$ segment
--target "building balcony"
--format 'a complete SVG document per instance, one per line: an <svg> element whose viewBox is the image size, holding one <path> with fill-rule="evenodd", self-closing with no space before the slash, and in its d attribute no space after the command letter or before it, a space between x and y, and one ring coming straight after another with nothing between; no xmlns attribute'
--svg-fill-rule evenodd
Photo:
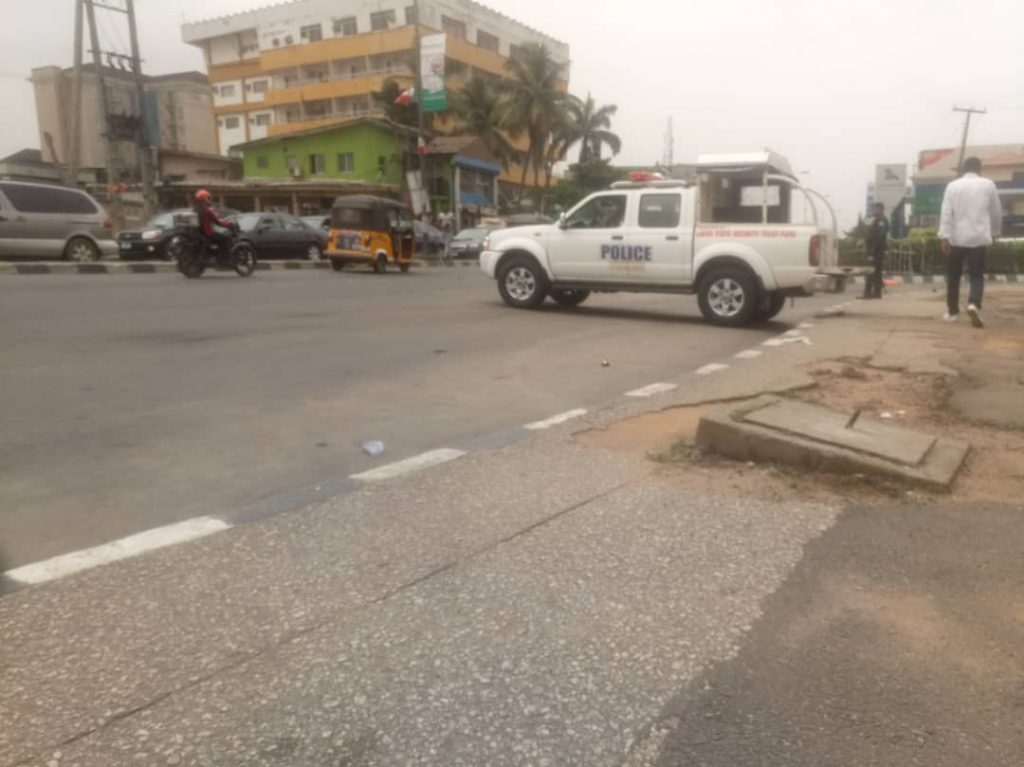
<svg viewBox="0 0 1024 767"><path fill-rule="evenodd" d="M411 26L403 26L384 31L367 33L346 37L330 38L315 42L262 51L261 56L263 71L272 71L363 56L370 56L401 51L412 51L415 47L415 29Z"/></svg>
<svg viewBox="0 0 1024 767"><path fill-rule="evenodd" d="M261 106L266 108L310 101L357 96L381 90L386 79L395 79L403 85L412 85L413 75L404 75L393 72L386 75L374 75L343 80L320 82L267 91Z"/></svg>

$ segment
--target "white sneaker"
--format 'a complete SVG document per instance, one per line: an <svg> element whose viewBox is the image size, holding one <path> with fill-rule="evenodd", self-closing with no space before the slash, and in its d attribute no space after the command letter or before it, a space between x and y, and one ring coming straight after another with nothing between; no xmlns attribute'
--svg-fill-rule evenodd
<svg viewBox="0 0 1024 767"><path fill-rule="evenodd" d="M980 315L980 309L976 306L972 304L968 304L967 308L967 312L970 317L972 324L975 328L983 328L984 324Z"/></svg>
<svg viewBox="0 0 1024 767"><path fill-rule="evenodd" d="M947 311L942 317L943 321L950 322L954 322L958 321L959 317L959 313L953 314Z"/></svg>

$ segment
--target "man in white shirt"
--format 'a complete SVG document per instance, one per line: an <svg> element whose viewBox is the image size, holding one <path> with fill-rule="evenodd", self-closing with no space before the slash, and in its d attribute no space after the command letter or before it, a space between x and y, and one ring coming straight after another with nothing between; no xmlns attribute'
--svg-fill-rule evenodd
<svg viewBox="0 0 1024 767"><path fill-rule="evenodd" d="M947 285L947 312L943 319L954 322L959 316L960 283L965 263L969 276L970 286L967 311L975 327L982 328L981 310L984 286L986 248L999 236L1002 213L996 185L991 180L981 177L982 163L978 157L969 157L963 163L963 176L946 186L942 204L939 234L943 254L948 258Z"/></svg>

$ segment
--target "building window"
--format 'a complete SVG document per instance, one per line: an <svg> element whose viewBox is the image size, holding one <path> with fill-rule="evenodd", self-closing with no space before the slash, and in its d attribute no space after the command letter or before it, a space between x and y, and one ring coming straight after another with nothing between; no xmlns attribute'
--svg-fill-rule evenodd
<svg viewBox="0 0 1024 767"><path fill-rule="evenodd" d="M477 30L477 46L495 53L499 53L499 39L495 36L481 30Z"/></svg>
<svg viewBox="0 0 1024 767"><path fill-rule="evenodd" d="M269 169L269 157L266 155L259 155L256 159L256 165L257 169Z"/></svg>
<svg viewBox="0 0 1024 767"><path fill-rule="evenodd" d="M416 6L406 6L404 10L405 25L412 25L416 24Z"/></svg>
<svg viewBox="0 0 1024 767"><path fill-rule="evenodd" d="M371 24L371 30L378 31L387 30L395 21L396 15L394 10L372 12L370 16Z"/></svg>
<svg viewBox="0 0 1024 767"><path fill-rule="evenodd" d="M283 78L284 87L288 87L292 86L296 84L298 79L297 75L285 75Z"/></svg>
<svg viewBox="0 0 1024 767"><path fill-rule="evenodd" d="M358 26L356 17L344 17L333 22L334 35L350 36L358 34Z"/></svg>
<svg viewBox="0 0 1024 767"><path fill-rule="evenodd" d="M226 117L224 120L224 127L229 130L234 129L238 129L240 125L240 119L236 115L231 117Z"/></svg>
<svg viewBox="0 0 1024 767"><path fill-rule="evenodd" d="M265 113L256 115L253 122L256 126L265 127L271 125L271 115Z"/></svg>
<svg viewBox="0 0 1024 767"><path fill-rule="evenodd" d="M464 22L442 15L442 31L454 38L462 40L466 40L466 26Z"/></svg>
<svg viewBox="0 0 1024 767"><path fill-rule="evenodd" d="M302 26L300 29L300 38L307 42L315 42L323 39L322 28L322 24L314 24L312 25Z"/></svg>
<svg viewBox="0 0 1024 767"><path fill-rule="evenodd" d="M228 84L226 85L220 85L220 95L222 98L233 97L235 94L235 84Z"/></svg>
<svg viewBox="0 0 1024 767"><path fill-rule="evenodd" d="M326 165L325 164L325 156L322 154L312 154L309 158L310 173L313 175L322 174L325 172Z"/></svg>
<svg viewBox="0 0 1024 767"><path fill-rule="evenodd" d="M251 82L251 89L253 93L265 93L268 89L268 83L265 79Z"/></svg>
<svg viewBox="0 0 1024 767"><path fill-rule="evenodd" d="M355 171L355 167L354 154L350 152L345 153L339 153L337 156L337 164L339 172L350 172Z"/></svg>

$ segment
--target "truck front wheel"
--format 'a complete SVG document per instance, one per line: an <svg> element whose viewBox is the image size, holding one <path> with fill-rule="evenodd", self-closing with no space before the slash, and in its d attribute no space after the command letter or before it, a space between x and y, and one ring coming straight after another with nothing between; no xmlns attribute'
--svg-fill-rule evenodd
<svg viewBox="0 0 1024 767"><path fill-rule="evenodd" d="M756 320L765 322L769 321L779 314L785 306L786 302L786 297L777 292L769 294L766 299L759 309Z"/></svg>
<svg viewBox="0 0 1024 767"><path fill-rule="evenodd" d="M503 300L507 305L517 308L536 308L544 301L548 291L548 280L546 274L536 261L529 257L518 256L508 259L500 268L498 274L498 289Z"/></svg>
<svg viewBox="0 0 1024 767"><path fill-rule="evenodd" d="M705 319L715 324L733 327L745 325L751 322L757 314L759 297L755 278L748 270L736 266L713 267L702 279L698 288L698 300L700 309Z"/></svg>

